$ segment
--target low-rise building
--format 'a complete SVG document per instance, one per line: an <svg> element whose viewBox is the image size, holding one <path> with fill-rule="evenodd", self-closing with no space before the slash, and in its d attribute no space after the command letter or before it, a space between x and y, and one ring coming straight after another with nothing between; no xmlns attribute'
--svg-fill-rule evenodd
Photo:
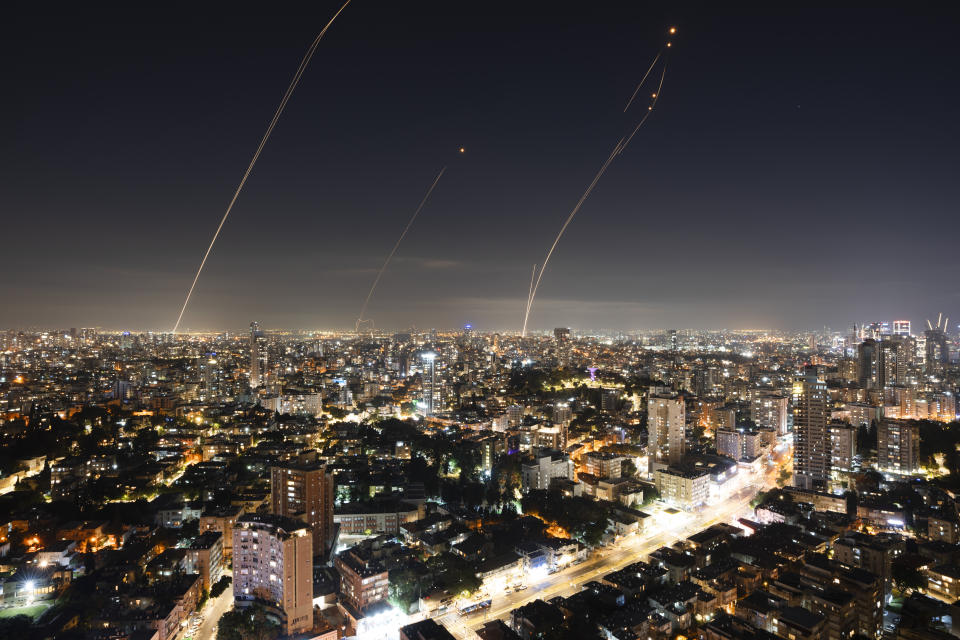
<svg viewBox="0 0 960 640"><path fill-rule="evenodd" d="M705 504L710 494L710 485L711 479L709 471L703 469L675 467L671 466L663 469L657 469L655 473L655 486L662 500L671 505L685 509L694 508Z"/></svg>
<svg viewBox="0 0 960 640"><path fill-rule="evenodd" d="M521 469L521 485L524 492L535 490L545 490L549 488L552 479L557 478L572 480L574 476L574 464L567 455L558 451L541 451L535 455L533 461L522 464Z"/></svg>

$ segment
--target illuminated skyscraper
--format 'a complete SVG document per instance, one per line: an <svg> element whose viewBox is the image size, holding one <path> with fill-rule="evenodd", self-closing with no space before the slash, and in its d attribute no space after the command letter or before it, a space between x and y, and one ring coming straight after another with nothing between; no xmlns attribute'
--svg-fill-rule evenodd
<svg viewBox="0 0 960 640"><path fill-rule="evenodd" d="M882 341L879 345L878 360L878 386L882 388L907 384L907 366L911 359L912 344L909 338L895 336L887 340Z"/></svg>
<svg viewBox="0 0 960 640"><path fill-rule="evenodd" d="M559 366L564 367L569 366L570 354L570 328L554 328L556 358Z"/></svg>
<svg viewBox="0 0 960 640"><path fill-rule="evenodd" d="M258 388L264 384L264 380L268 370L267 351L266 340L258 322L251 322L250 327L250 387L254 389Z"/></svg>
<svg viewBox="0 0 960 640"><path fill-rule="evenodd" d="M757 392L751 400L751 418L758 426L775 428L778 436L787 435L789 424L789 402L787 397L773 392L766 392Z"/></svg>
<svg viewBox="0 0 960 640"><path fill-rule="evenodd" d="M328 473L325 465L307 462L295 462L271 468L271 511L275 514L299 520L311 526L314 554L322 555L329 551L334 541L333 511L334 495L334 480L332 474Z"/></svg>
<svg viewBox="0 0 960 640"><path fill-rule="evenodd" d="M920 438L918 425L898 420L885 419L880 421L877 430L877 437L878 465L881 470L907 474L912 473L918 469L919 463L919 452Z"/></svg>
<svg viewBox="0 0 960 640"><path fill-rule="evenodd" d="M233 533L233 590L236 607L243 607L258 603L265 604L281 617L285 634L291 635L310 630L313 625L313 584L312 543L309 527L303 523L286 517L264 514L247 514L237 520Z"/></svg>
<svg viewBox="0 0 960 640"><path fill-rule="evenodd" d="M858 346L858 382L860 386L866 389L873 389L879 387L879 374L878 370L879 360L879 346L875 339L866 339Z"/></svg>
<svg viewBox="0 0 960 640"><path fill-rule="evenodd" d="M428 416L434 415L436 404L436 386L435 363L437 354L433 352L427 352L422 354L423 366L422 380L423 406L424 414Z"/></svg>
<svg viewBox="0 0 960 640"><path fill-rule="evenodd" d="M927 372L936 372L949 363L949 340L947 334L939 326L925 331L925 364Z"/></svg>
<svg viewBox="0 0 960 640"><path fill-rule="evenodd" d="M857 429L850 424L839 422L828 424L831 447L831 470L848 472L853 469L853 462L857 452L856 447L856 439Z"/></svg>
<svg viewBox="0 0 960 640"><path fill-rule="evenodd" d="M572 409L567 403L559 403L554 405L553 412L553 422L557 424L569 425L572 419Z"/></svg>
<svg viewBox="0 0 960 640"><path fill-rule="evenodd" d="M675 464L682 460L685 450L685 409L683 397L664 396L651 394L648 399L648 454L654 457L657 461Z"/></svg>
<svg viewBox="0 0 960 640"><path fill-rule="evenodd" d="M813 367L808 367L804 374L797 377L793 385L794 437L794 486L804 489L826 490L830 475L831 448L830 435L827 425L828 407L828 394L826 383Z"/></svg>

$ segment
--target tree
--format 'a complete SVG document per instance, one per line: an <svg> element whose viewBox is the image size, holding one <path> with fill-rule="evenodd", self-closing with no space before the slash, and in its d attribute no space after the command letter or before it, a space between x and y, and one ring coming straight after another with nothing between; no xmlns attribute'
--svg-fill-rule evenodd
<svg viewBox="0 0 960 640"><path fill-rule="evenodd" d="M655 502L655 501L660 499L660 495L657 489L653 486L644 486L643 495L643 501L641 507L649 506Z"/></svg>
<svg viewBox="0 0 960 640"><path fill-rule="evenodd" d="M759 491L750 503L751 508L755 508L764 503L767 497L771 492Z"/></svg>
<svg viewBox="0 0 960 640"><path fill-rule="evenodd" d="M630 478L635 477L638 471L637 467L633 460L625 459L622 464L621 475L625 477Z"/></svg>
<svg viewBox="0 0 960 640"><path fill-rule="evenodd" d="M792 472L785 468L782 468L780 472L777 479L777 485L782 488L789 480L792 476Z"/></svg>
<svg viewBox="0 0 960 640"><path fill-rule="evenodd" d="M0 618L0 637L13 638L31 638L36 636L36 631L33 625L33 621L31 617L26 615L15 615L5 618Z"/></svg>
<svg viewBox="0 0 960 640"><path fill-rule="evenodd" d="M918 590L926 586L926 581L916 562L911 560L909 557L900 556L892 561L891 568L891 576L894 583L898 590L902 593L906 593L913 590Z"/></svg>
<svg viewBox="0 0 960 640"><path fill-rule="evenodd" d="M186 538L191 538L197 536L199 532L199 526L200 522L199 519L194 518L183 522L181 530L181 535Z"/></svg>
<svg viewBox="0 0 960 640"><path fill-rule="evenodd" d="M269 616L264 608L258 605L254 605L249 607L240 609L234 609L226 613L220 618L217 635L217 640L273 640L279 637L281 633L281 626Z"/></svg>
<svg viewBox="0 0 960 640"><path fill-rule="evenodd" d="M609 509L604 504L585 497L565 497L558 493L542 491L532 491L523 498L522 505L524 513L536 516L548 523L555 524L565 530L571 537L576 538L591 546L595 546L601 541L609 522Z"/></svg>
<svg viewBox="0 0 960 640"><path fill-rule="evenodd" d="M229 576L222 576L211 588L210 593L211 597L216 598L220 596L231 584L232 580Z"/></svg>
<svg viewBox="0 0 960 640"><path fill-rule="evenodd" d="M388 599L390 603L405 613L409 613L411 607L419 599L422 590L422 586L418 575L411 569L408 568L391 571L389 576Z"/></svg>
<svg viewBox="0 0 960 640"><path fill-rule="evenodd" d="M473 592L480 588L482 582L476 575L472 563L460 557L449 552L445 552L432 557L427 561L427 565L433 573L437 582L451 593Z"/></svg>

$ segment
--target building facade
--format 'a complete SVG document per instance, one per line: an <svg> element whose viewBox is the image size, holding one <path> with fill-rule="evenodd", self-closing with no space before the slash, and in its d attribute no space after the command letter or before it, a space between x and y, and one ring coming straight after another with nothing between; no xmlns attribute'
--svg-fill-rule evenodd
<svg viewBox="0 0 960 640"><path fill-rule="evenodd" d="M235 606L242 607L259 602L272 608L282 615L286 634L301 633L313 627L313 548L309 525L283 516L259 514L247 514L238 519L234 532L233 587Z"/></svg>
<svg viewBox="0 0 960 640"><path fill-rule="evenodd" d="M808 368L806 372L795 380L793 387L794 429L794 486L804 489L824 490L828 487L830 475L830 447L829 432L827 427L828 397L827 387L821 375L812 368Z"/></svg>
<svg viewBox="0 0 960 640"><path fill-rule="evenodd" d="M300 520L311 527L314 552L318 555L326 554L334 543L333 509L334 501L334 480L332 474L328 472L325 465L310 463L296 463L282 466L271 467L271 513Z"/></svg>

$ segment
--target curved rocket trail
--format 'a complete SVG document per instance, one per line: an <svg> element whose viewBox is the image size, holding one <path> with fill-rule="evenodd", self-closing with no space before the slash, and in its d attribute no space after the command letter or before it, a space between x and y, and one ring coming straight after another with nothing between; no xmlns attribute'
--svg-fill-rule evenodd
<svg viewBox="0 0 960 640"><path fill-rule="evenodd" d="M387 256L383 264L377 274L367 295L356 323L355 331L359 331L360 324L365 321L363 317L374 292L382 276L402 241L421 211L424 207L433 191L446 170L446 166L444 166L437 175L403 230L400 236Z"/></svg>
<svg viewBox="0 0 960 640"><path fill-rule="evenodd" d="M545 258L530 289L526 306L521 337L525 337L529 317L538 288L547 265L553 253L565 231L601 178L617 156L623 152L652 113L660 96L665 77L666 67L666 59L662 50L657 55L625 107L624 112L628 109L658 61L663 57L664 61L658 88L652 95L652 100L647 111L628 136L621 138L610 153L562 225ZM675 29L671 28L670 33L674 35Z"/></svg>
<svg viewBox="0 0 960 640"><path fill-rule="evenodd" d="M663 54L663 49L656 56L643 77L637 86L624 108L624 114L628 110L657 62Z"/></svg>
<svg viewBox="0 0 960 640"><path fill-rule="evenodd" d="M219 224L205 253L190 287L173 330L174 335L177 332L200 275L216 241L236 201L274 129L291 96L313 56L322 38L333 23L349 4L353 0L346 0L316 37L304 56L266 130Z"/></svg>

